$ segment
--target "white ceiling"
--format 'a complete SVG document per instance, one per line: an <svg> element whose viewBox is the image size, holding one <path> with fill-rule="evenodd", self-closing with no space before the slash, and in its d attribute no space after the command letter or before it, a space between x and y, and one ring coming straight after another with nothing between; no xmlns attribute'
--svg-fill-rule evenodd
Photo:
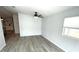
<svg viewBox="0 0 79 59"><path fill-rule="evenodd" d="M0 16L11 16L12 14L7 10L5 10L5 7L4 9L1 5L0 8Z"/></svg>
<svg viewBox="0 0 79 59"><path fill-rule="evenodd" d="M50 15L53 14L66 10L73 7L69 6L71 7L67 6L58 6L46 5L47 6L43 5L38 5L40 4L36 5L35 4L33 5L32 3L31 5L23 6L14 6L16 7L10 6L0 6L0 15L3 16L3 15L6 16L12 16L12 14L20 12L19 13L29 14L30 15L34 15L34 12L38 12L40 14L45 17Z"/></svg>
<svg viewBox="0 0 79 59"><path fill-rule="evenodd" d="M41 14L45 17L55 13L63 11L69 8L70 8L72 7L62 6L45 6L35 5L37 6L32 5L30 6L15 6L14 8L11 6L7 6L3 7L5 8L11 12L13 13L17 13L18 12L27 14L32 15L33 15L35 11Z"/></svg>
<svg viewBox="0 0 79 59"><path fill-rule="evenodd" d="M12 4L13 3L13 5L16 5L15 8L12 8L11 6L4 6L5 9L2 10L5 11L6 9L7 11L11 11L9 13L6 13L6 14L17 13L17 12L25 13L25 14L33 15L35 11L38 12L43 15L45 17L50 15L67 9L72 7L68 7L68 6L54 6L54 1L51 0L25 0L25 2L22 2L21 0L15 1L14 0L10 1L10 3L7 4ZM56 5L58 4L58 1ZM17 4L15 3L18 2ZM6 3L7 1L5 1ZM19 4L20 6L18 6ZM14 2L14 3L13 2Z"/></svg>

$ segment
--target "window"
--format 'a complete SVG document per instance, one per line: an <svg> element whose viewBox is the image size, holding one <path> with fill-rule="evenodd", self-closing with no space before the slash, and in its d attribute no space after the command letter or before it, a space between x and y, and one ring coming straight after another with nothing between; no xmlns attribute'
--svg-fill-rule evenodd
<svg viewBox="0 0 79 59"><path fill-rule="evenodd" d="M61 34L65 35L77 38L79 38L79 17L71 17L69 18L65 18L63 26L63 33Z"/></svg>

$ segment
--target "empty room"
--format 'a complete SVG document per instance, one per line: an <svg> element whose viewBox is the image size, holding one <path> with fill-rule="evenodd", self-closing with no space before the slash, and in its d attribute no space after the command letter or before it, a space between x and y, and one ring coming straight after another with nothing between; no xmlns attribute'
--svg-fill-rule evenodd
<svg viewBox="0 0 79 59"><path fill-rule="evenodd" d="M47 6L48 7L40 6L0 6L0 52L79 52L79 6L49 6L51 7Z"/></svg>

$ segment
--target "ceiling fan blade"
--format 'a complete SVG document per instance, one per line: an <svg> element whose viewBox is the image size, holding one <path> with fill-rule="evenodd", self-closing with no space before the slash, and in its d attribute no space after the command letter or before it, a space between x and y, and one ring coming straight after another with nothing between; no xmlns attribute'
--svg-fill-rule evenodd
<svg viewBox="0 0 79 59"><path fill-rule="evenodd" d="M42 17L44 16L40 15L37 17L44 18Z"/></svg>

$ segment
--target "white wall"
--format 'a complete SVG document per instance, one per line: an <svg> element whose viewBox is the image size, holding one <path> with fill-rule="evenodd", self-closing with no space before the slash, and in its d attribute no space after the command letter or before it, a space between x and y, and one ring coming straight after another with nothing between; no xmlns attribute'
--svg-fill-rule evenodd
<svg viewBox="0 0 79 59"><path fill-rule="evenodd" d="M41 18L37 19L36 19L32 16L20 13L18 14L19 22L20 34L20 36L28 36L37 35L41 35Z"/></svg>
<svg viewBox="0 0 79 59"><path fill-rule="evenodd" d="M19 15L15 14L13 16L14 25L15 33L19 33L19 25L18 16Z"/></svg>
<svg viewBox="0 0 79 59"><path fill-rule="evenodd" d="M3 32L1 19L0 20L0 50L6 45L5 42L5 40Z"/></svg>
<svg viewBox="0 0 79 59"><path fill-rule="evenodd" d="M79 40L78 40L75 38L68 37L64 36L62 36L62 30L63 26L64 18L69 17L79 16L79 7L76 7L71 9L55 14L56 15L52 15L43 19L42 33L43 38L44 37L56 45L62 49L67 52L70 51L70 52L79 51Z"/></svg>

